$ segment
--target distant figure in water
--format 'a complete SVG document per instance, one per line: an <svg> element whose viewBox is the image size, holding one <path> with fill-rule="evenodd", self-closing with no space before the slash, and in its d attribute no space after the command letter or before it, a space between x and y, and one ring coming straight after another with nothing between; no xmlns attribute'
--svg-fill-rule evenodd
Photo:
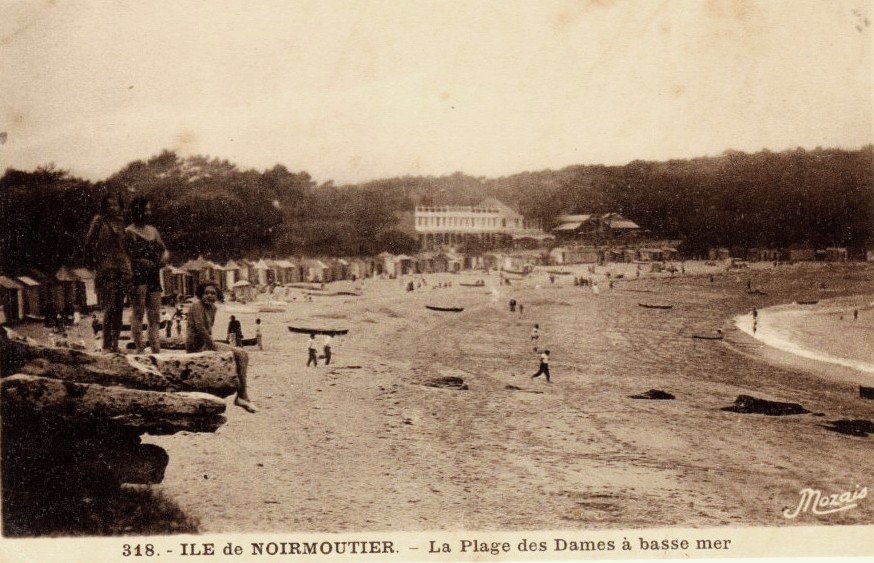
<svg viewBox="0 0 874 563"><path fill-rule="evenodd" d="M854 321L858 319L858 310L856 309L854 309L853 313L853 317Z"/></svg>
<svg viewBox="0 0 874 563"><path fill-rule="evenodd" d="M511 299L509 302L509 311L511 312L515 312L517 303L515 299Z"/></svg>
<svg viewBox="0 0 874 563"><path fill-rule="evenodd" d="M539 338L539 324L535 324L532 330L531 335L531 341L534 346L534 351L536 352L538 348L537 345Z"/></svg>
<svg viewBox="0 0 874 563"><path fill-rule="evenodd" d="M530 377L533 379L541 375L545 376L547 383L551 382L550 381L549 362L550 350L544 350L540 357L540 363L538 371Z"/></svg>
<svg viewBox="0 0 874 563"><path fill-rule="evenodd" d="M521 303L518 305L520 317L522 315L524 310L524 307Z"/></svg>

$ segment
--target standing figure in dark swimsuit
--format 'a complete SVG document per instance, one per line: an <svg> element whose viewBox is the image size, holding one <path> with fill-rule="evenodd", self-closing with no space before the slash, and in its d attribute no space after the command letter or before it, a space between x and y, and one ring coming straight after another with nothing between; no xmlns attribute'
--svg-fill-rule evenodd
<svg viewBox="0 0 874 563"><path fill-rule="evenodd" d="M160 269L169 258L169 254L157 229L146 222L151 214L151 205L147 198L139 196L132 200L130 208L132 222L125 230L125 238L131 261L133 276L130 295L130 300L132 308L130 322L132 340L138 353L142 353L144 349L142 334L142 320L145 312L148 323L148 341L153 354L160 352L160 340L159 336L161 297Z"/></svg>

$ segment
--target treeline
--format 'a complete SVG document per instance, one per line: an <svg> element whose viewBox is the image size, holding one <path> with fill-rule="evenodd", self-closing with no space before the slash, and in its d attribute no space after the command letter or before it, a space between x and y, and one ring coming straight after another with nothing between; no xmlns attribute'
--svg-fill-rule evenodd
<svg viewBox="0 0 874 563"><path fill-rule="evenodd" d="M559 214L619 212L638 223L654 237L684 239L684 252L697 255L712 246L747 247L785 247L795 244L846 246L859 252L873 243L872 230L874 223L874 147L858 150L827 150L745 153L729 152L717 157L659 162L635 161L623 166L573 166L555 171L528 172L492 179L456 173L439 177L397 177L355 185L318 184L305 172L293 172L279 164L265 171L243 170L228 161L198 156L181 158L169 150L144 161L134 161L102 182L92 183L50 166L30 172L8 169L0 180L0 269L9 272L84 264L80 242L103 194L116 191L128 199L137 193L151 197L155 222L178 261L202 255L217 260L240 257L307 255L349 256L415 252L417 245L411 231L414 205L472 205L492 195L549 228Z"/></svg>

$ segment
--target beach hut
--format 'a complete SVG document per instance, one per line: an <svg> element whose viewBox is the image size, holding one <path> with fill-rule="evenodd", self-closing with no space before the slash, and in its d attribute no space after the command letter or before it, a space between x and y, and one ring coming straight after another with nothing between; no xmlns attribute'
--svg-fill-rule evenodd
<svg viewBox="0 0 874 563"><path fill-rule="evenodd" d="M53 311L53 307L51 297L51 288L54 282L53 278L38 269L31 268L25 271L25 275L38 283L39 298L41 314L44 318L47 313Z"/></svg>
<svg viewBox="0 0 874 563"><path fill-rule="evenodd" d="M464 258L460 255L452 252L449 252L442 255L442 256L445 261L446 268L445 271L450 272L458 272L462 270L464 262Z"/></svg>
<svg viewBox="0 0 874 563"><path fill-rule="evenodd" d="M275 282L273 278L274 274L273 271L269 266L264 259L259 259L252 267L255 274L254 277L250 277L249 281L255 285L264 287Z"/></svg>
<svg viewBox="0 0 874 563"><path fill-rule="evenodd" d="M816 260L816 251L811 247L798 245L794 245L789 248L788 252L789 260L794 262L797 261L812 261Z"/></svg>
<svg viewBox="0 0 874 563"><path fill-rule="evenodd" d="M28 276L19 276L15 279L22 285L22 297L24 305L24 309L23 314L25 318L39 319L43 318L41 291L39 282ZM96 303L96 294L95 296L95 305Z"/></svg>
<svg viewBox="0 0 874 563"><path fill-rule="evenodd" d="M304 261L305 280L309 282L323 282L330 281L330 269L323 261L316 259L310 259Z"/></svg>
<svg viewBox="0 0 874 563"><path fill-rule="evenodd" d="M223 265L226 287L233 288L236 282L242 278L240 273L242 267L233 260L229 260Z"/></svg>
<svg viewBox="0 0 874 563"><path fill-rule="evenodd" d="M641 248L638 250L639 260L647 262L662 261L664 258L664 253L662 249L654 248Z"/></svg>
<svg viewBox="0 0 874 563"><path fill-rule="evenodd" d="M415 265L415 259L410 256L401 254L394 257L394 260L396 264L396 274L403 275L413 274L416 272Z"/></svg>
<svg viewBox="0 0 874 563"><path fill-rule="evenodd" d="M422 274L434 272L434 259L437 253L430 251L416 253L415 258L416 262L415 263L416 272Z"/></svg>
<svg viewBox="0 0 874 563"><path fill-rule="evenodd" d="M162 283L165 295L184 296L189 296L193 295L196 287L195 277L192 272L182 267L166 266L161 271L161 275Z"/></svg>
<svg viewBox="0 0 874 563"><path fill-rule="evenodd" d="M359 258L353 258L348 260L350 264L349 269L350 277L354 277L356 280L359 279L370 277L374 270L374 263L370 260Z"/></svg>
<svg viewBox="0 0 874 563"><path fill-rule="evenodd" d="M246 280L252 282L254 278L254 271L253 269L254 263L248 260L244 259L236 259L235 262L239 268L239 276L238 280Z"/></svg>
<svg viewBox="0 0 874 563"><path fill-rule="evenodd" d="M376 268L375 272L378 274L384 274L390 277L393 277L397 275L396 268L396 263L394 260L395 256L387 251L385 251L377 255L376 260Z"/></svg>
<svg viewBox="0 0 874 563"><path fill-rule="evenodd" d="M848 259L848 249L844 247L827 247L825 250L826 257L825 259L830 262L846 262Z"/></svg>
<svg viewBox="0 0 874 563"><path fill-rule="evenodd" d="M24 287L21 283L9 277L0 274L0 323L5 323L18 321L24 318Z"/></svg>
<svg viewBox="0 0 874 563"><path fill-rule="evenodd" d="M83 311L96 307L98 303L96 285L95 272L86 268L73 268L71 272L77 280L75 301Z"/></svg>
<svg viewBox="0 0 874 563"><path fill-rule="evenodd" d="M569 263L567 260L568 248L563 246L558 246L549 251L549 259L551 264L559 265Z"/></svg>
<svg viewBox="0 0 874 563"><path fill-rule="evenodd" d="M75 301L78 293L84 294L84 283L81 291L77 290L77 285L81 283L71 270L62 265L55 274L55 282L51 290L52 300L57 310L62 311L68 311L79 304Z"/></svg>

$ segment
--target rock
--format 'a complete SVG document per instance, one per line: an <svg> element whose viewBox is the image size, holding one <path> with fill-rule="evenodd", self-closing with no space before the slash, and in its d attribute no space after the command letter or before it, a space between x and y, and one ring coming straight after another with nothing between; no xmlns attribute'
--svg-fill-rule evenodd
<svg viewBox="0 0 874 563"><path fill-rule="evenodd" d="M0 341L3 355L4 375L12 373L22 373L80 383L96 383L104 385L118 385L135 389L206 392L222 397L233 395L239 384L233 354L229 352L204 352L192 354L181 352L163 352L159 354L128 354L96 353L64 348L46 346L21 338L8 338Z"/></svg>
<svg viewBox="0 0 874 563"><path fill-rule="evenodd" d="M874 387L866 387L859 385L859 392L860 398L869 399L874 399Z"/></svg>
<svg viewBox="0 0 874 563"><path fill-rule="evenodd" d="M25 374L17 374L0 380L4 414L10 413L15 417L15 411L33 412L43 416L62 419L72 424L82 422L112 424L123 427L135 429L140 432L169 433L181 430L200 431L213 431L224 422L225 402L210 394L195 392L165 392L133 389L89 383L79 383Z"/></svg>
<svg viewBox="0 0 874 563"><path fill-rule="evenodd" d="M807 414L810 412L799 404L794 403L770 401L745 395L739 395L736 400L733 406L723 408L721 410L729 412L763 414L771 416L778 416L802 414Z"/></svg>

